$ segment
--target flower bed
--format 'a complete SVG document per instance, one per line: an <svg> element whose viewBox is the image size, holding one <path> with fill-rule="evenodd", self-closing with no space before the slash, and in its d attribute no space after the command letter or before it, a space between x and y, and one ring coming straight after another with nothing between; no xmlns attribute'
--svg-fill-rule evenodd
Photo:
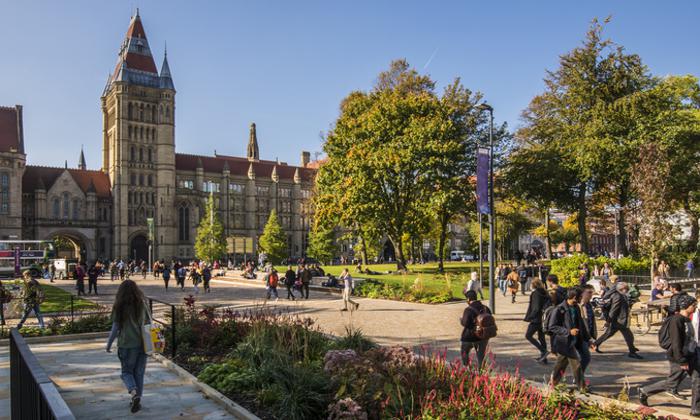
<svg viewBox="0 0 700 420"><path fill-rule="evenodd" d="M175 361L205 382L264 419L327 419L334 420L396 418L427 419L480 419L484 418L505 419L572 419L585 418L608 419L645 419L654 417L643 413L626 411L616 406L603 407L574 399L569 393L553 392L546 395L516 375L505 373L479 372L439 355L419 355L404 347L378 347L359 332L348 328L345 336L335 339L326 336L308 319L262 309L241 312L223 311L195 307L193 299L189 299L187 308L178 314L178 354Z"/></svg>
<svg viewBox="0 0 700 420"><path fill-rule="evenodd" d="M414 283L410 286L393 282L386 282L374 279L369 279L357 283L354 292L356 295L369 298L378 298L403 301L434 304L443 303L459 299L454 297L451 286L446 286L441 290L434 290L425 288L420 280Z"/></svg>
<svg viewBox="0 0 700 420"><path fill-rule="evenodd" d="M88 315L84 315L77 317L72 321L66 318L60 317L46 318L46 328L42 329L37 326L23 326L19 331L22 336L27 337L32 337L73 334L110 331L111 327L110 312L101 312ZM4 339L9 337L10 331L9 327L2 327L0 330L0 338Z"/></svg>

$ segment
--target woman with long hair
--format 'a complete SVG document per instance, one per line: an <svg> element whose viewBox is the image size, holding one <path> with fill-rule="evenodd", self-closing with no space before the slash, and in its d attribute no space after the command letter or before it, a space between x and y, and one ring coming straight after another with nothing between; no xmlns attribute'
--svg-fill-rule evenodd
<svg viewBox="0 0 700 420"><path fill-rule="evenodd" d="M546 364L548 352L542 323L544 310L551 305L550 297L545 288L543 283L539 278L535 278L532 282L533 290L531 294L527 311L523 320L528 322L528 326L525 337L540 353L536 361ZM533 337L537 333L537 340Z"/></svg>
<svg viewBox="0 0 700 420"><path fill-rule="evenodd" d="M131 398L131 412L134 413L140 410L141 406L140 401L142 396L147 357L145 353L142 335L143 326L148 318L147 309L144 295L134 281L126 279L121 283L116 295L112 311L112 329L108 341L106 351L110 353L113 341L117 337L118 355L121 365L121 377Z"/></svg>

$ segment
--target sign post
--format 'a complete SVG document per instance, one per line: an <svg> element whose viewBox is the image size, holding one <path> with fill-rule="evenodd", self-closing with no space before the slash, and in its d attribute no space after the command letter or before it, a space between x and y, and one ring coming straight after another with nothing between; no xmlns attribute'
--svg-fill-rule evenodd
<svg viewBox="0 0 700 420"><path fill-rule="evenodd" d="M20 256L21 252L19 247L15 247L14 250L14 267L15 277L19 277L21 274L21 261Z"/></svg>
<svg viewBox="0 0 700 420"><path fill-rule="evenodd" d="M154 228L154 218L147 218L148 236L148 271L152 273L153 261L153 244L155 235Z"/></svg>

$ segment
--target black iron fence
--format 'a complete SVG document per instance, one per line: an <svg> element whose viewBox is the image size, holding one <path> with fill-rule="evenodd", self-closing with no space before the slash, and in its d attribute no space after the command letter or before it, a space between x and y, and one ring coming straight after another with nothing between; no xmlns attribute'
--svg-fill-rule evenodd
<svg viewBox="0 0 700 420"><path fill-rule="evenodd" d="M16 329L12 329L10 335L10 365L11 375L10 379L11 419L34 420L54 419L65 420L75 419L73 414L61 396L59 392L40 365L36 357L31 351L24 339Z"/></svg>
<svg viewBox="0 0 700 420"><path fill-rule="evenodd" d="M166 342L170 339L170 345L171 357L174 358L176 354L177 346L176 334L177 316L177 310L176 305L170 303L147 297L150 309L154 322L157 322L165 327L170 327L170 337L166 337ZM154 303L157 308L157 310L159 305L163 310L154 312ZM161 317L156 315L160 312L163 316ZM165 314L168 314L170 319L168 320Z"/></svg>

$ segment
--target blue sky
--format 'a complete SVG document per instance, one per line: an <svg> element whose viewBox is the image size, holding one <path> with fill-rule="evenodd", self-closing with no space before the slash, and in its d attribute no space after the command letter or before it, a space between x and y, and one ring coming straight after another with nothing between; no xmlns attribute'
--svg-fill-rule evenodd
<svg viewBox="0 0 700 420"><path fill-rule="evenodd" d="M298 163L300 150L321 151L320 132L328 130L337 116L339 101L354 89L369 90L379 72L387 68L392 59L404 57L420 71L429 73L442 87L458 75L469 89L481 92L494 107L496 119L517 128L520 112L541 89L545 69L556 68L558 56L579 44L592 17L614 16L605 34L641 57L655 75L700 73L700 3L695 1L592 1L580 2L558 1L343 1L3 1L0 5L0 105L22 104L25 108L25 141L30 164L61 166L66 159L74 167L83 144L89 168L100 167L102 123L99 98L109 72L113 69L132 11L138 6L157 65L161 65L165 41L177 93L176 150L187 153L244 155L250 122L257 123L261 157Z"/></svg>

